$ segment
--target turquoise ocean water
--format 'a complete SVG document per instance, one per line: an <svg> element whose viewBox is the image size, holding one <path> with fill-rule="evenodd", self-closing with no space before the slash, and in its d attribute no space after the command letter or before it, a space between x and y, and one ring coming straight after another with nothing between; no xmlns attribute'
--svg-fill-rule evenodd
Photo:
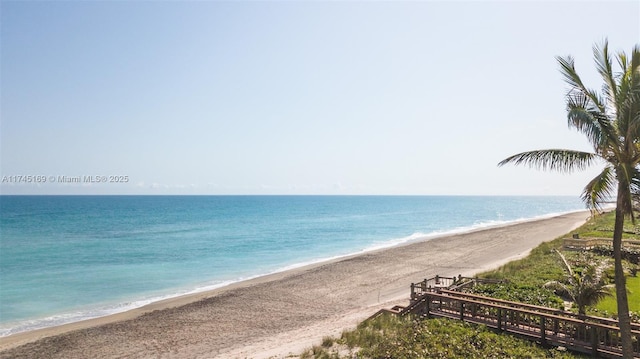
<svg viewBox="0 0 640 359"><path fill-rule="evenodd" d="M162 299L218 287L234 282L310 263L440 235L584 209L578 197L410 196L0 196L0 336L119 312Z"/></svg>

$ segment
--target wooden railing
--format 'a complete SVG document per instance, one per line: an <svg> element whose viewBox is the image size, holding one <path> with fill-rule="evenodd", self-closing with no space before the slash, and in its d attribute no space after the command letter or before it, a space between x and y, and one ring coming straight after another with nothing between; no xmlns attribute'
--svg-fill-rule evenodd
<svg viewBox="0 0 640 359"><path fill-rule="evenodd" d="M431 292L445 288L452 290L463 291L472 287L478 284L494 284L504 282L499 280L465 277L460 276L456 277L449 277L435 276L435 277L424 280L420 282L411 284L411 292L410 299L412 302L418 299L423 294L427 292Z"/></svg>
<svg viewBox="0 0 640 359"><path fill-rule="evenodd" d="M612 246L612 238L600 238L592 237L590 238L563 238L563 249L568 250L588 250L593 249L597 247L608 247ZM626 239L622 241L622 247L625 248L636 249L640 248L640 240L630 240Z"/></svg>
<svg viewBox="0 0 640 359"><path fill-rule="evenodd" d="M605 325L614 326L618 326L618 321L610 318L606 318L591 316L586 316L571 312L559 309L533 305L519 302L514 302L488 297L466 293L460 293L455 291L442 289L440 293L454 297L458 296L469 299L473 299L487 303L490 303L528 310L536 311L547 314L584 320L588 319L588 321ZM632 329L640 331L640 324L636 323L631 323Z"/></svg>
<svg viewBox="0 0 640 359"><path fill-rule="evenodd" d="M426 291L407 307L400 311L400 315L414 314L423 317L446 317L485 325L489 327L537 341L547 345L562 346L572 350L592 355L612 358L621 356L620 330L616 321L604 318L577 315L555 309L536 306L490 298L443 289L438 289L431 291ZM640 326L634 325L632 329L635 356L640 357Z"/></svg>

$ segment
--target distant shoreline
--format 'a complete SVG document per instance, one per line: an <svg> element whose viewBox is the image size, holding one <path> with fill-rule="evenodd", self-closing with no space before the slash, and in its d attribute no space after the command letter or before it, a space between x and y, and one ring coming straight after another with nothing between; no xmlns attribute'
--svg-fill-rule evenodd
<svg viewBox="0 0 640 359"><path fill-rule="evenodd" d="M235 283L212 291L202 292L156 302L140 308L104 317L11 335L0 339L0 358L26 358L36 352L52 358L80 358L90 356L156 356L169 353L178 358L205 356L262 358L296 352L318 341L325 335L338 334L343 329L354 325L380 308L407 302L410 283L434 275L472 275L526 255L533 247L567 233L582 224L589 216L589 211L579 211L544 219L526 220L516 223L458 233L342 257Z"/></svg>

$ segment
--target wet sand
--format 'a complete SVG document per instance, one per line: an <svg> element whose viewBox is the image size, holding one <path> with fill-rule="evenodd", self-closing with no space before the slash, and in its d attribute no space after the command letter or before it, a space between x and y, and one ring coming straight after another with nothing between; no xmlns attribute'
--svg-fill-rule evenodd
<svg viewBox="0 0 640 359"><path fill-rule="evenodd" d="M0 338L0 358L283 358L319 343L326 335L338 335L374 313L379 309L408 304L410 284L436 275L451 276L457 275L470 276L524 256L537 245L564 235L585 222L590 213L584 211L541 220L531 221L426 240L313 265L246 281L212 291L166 300L120 314Z"/></svg>

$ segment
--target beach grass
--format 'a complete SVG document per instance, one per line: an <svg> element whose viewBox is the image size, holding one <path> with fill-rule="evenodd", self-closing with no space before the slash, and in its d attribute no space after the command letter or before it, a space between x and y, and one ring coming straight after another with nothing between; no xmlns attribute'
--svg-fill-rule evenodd
<svg viewBox="0 0 640 359"><path fill-rule="evenodd" d="M561 279L564 274L560 258L553 251L562 246L562 238L558 239L544 243L533 249L527 257L507 263L497 269L479 274L478 276L482 278L499 279L506 280L512 283L518 283L522 285L541 286L548 281Z"/></svg>
<svg viewBox="0 0 640 359"><path fill-rule="evenodd" d="M572 233L576 233L583 237L612 238L615 218L614 212L612 211L604 214L592 217L589 221ZM640 239L640 227L638 223L633 223L630 221L625 221L623 229L623 239Z"/></svg>
<svg viewBox="0 0 640 359"><path fill-rule="evenodd" d="M640 314L640 277L626 277L626 284L628 292L629 307L630 311ZM615 294L602 300L595 306L600 315L606 314L617 315L617 304Z"/></svg>
<svg viewBox="0 0 640 359"><path fill-rule="evenodd" d="M526 340L520 339L510 335L495 332L486 327L448 319L433 319L418 321L408 317L401 317L385 314L362 323L354 330L346 331L329 347L315 347L302 354L300 358L466 358L579 358L583 357L568 352L555 349L546 349Z"/></svg>

